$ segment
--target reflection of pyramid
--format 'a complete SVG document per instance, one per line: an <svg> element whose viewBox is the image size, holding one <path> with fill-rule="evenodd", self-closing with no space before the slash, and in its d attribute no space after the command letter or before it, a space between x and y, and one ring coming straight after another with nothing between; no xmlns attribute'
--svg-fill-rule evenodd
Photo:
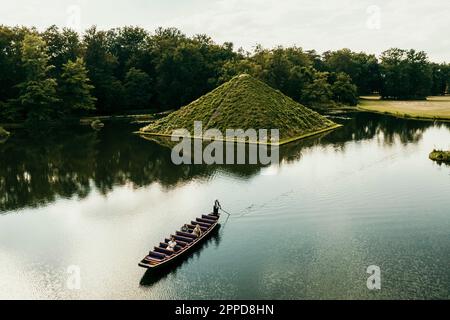
<svg viewBox="0 0 450 320"><path fill-rule="evenodd" d="M141 129L141 133L153 135L171 135L175 129L186 129L193 133L194 121L202 121L203 130L212 129L218 129L225 135L226 129L256 129L279 129L281 144L335 128L339 126L330 120L294 101L277 90L248 75L244 74L234 78L188 105L164 118L157 121Z"/></svg>

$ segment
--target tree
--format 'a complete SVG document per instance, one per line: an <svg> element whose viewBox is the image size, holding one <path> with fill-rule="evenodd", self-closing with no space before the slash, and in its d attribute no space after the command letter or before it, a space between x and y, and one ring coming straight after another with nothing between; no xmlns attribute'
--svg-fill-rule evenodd
<svg viewBox="0 0 450 320"><path fill-rule="evenodd" d="M450 82L450 65L443 63L441 64L433 63L431 64L432 72L432 77L433 81L432 82L431 95L444 95Z"/></svg>
<svg viewBox="0 0 450 320"><path fill-rule="evenodd" d="M333 94L333 99L334 101L354 106L358 101L358 94L356 85L353 84L350 76L344 73L337 73L335 82L331 86L331 90Z"/></svg>
<svg viewBox="0 0 450 320"><path fill-rule="evenodd" d="M7 121L11 121L17 118L25 117L24 115L18 113L18 109L14 108L7 102L18 97L20 92L18 86L18 84L25 81L25 72L22 66L22 42L25 36L33 31L24 27L18 27L12 28L5 26L0 26L0 118Z"/></svg>
<svg viewBox="0 0 450 320"><path fill-rule="evenodd" d="M145 29L138 27L124 26L126 27L111 30L107 34L110 49L111 53L117 58L117 67L114 75L120 80L124 80L126 75L127 71L133 67L150 72L151 66L148 65L152 58L148 55L148 50L150 38L149 34ZM146 61L149 57L150 61Z"/></svg>
<svg viewBox="0 0 450 320"><path fill-rule="evenodd" d="M372 55L347 49L326 52L321 55L314 50L306 51L299 47L276 47L268 50L258 45L253 52L245 52L241 49L234 50L232 43L217 44L209 36L202 34L189 37L176 28L158 28L153 35L139 27L125 27L102 31L94 27L87 30L82 38L74 31L53 26L41 33L33 28L0 26L0 121L22 120L27 118L46 119L91 110L94 102L98 114L110 114L133 108L145 108L151 106L164 110L182 107L237 75L247 73L263 81L299 102L311 105L330 104L334 101L341 103L356 104L357 95L379 92L385 99L424 99L428 94L441 95L448 92L450 75L449 64L431 64L424 52L392 48L384 52L379 59ZM62 99L62 108L56 104L54 88Z"/></svg>
<svg viewBox="0 0 450 320"><path fill-rule="evenodd" d="M137 69L133 67L127 73L125 79L125 89L126 103L129 108L145 108L149 106L151 95L151 79L148 74L141 70Z"/></svg>
<svg viewBox="0 0 450 320"><path fill-rule="evenodd" d="M42 38L35 34L30 34L25 36L22 45L22 63L23 67L26 72L26 80L19 85L20 91L20 95L17 100L12 102L26 114L27 120L32 122L50 120L56 116L56 104L59 100L56 93L57 81L53 78L48 76L53 67L49 63L49 56L47 52L47 47L45 42Z"/></svg>
<svg viewBox="0 0 450 320"><path fill-rule="evenodd" d="M235 55L232 50L232 46L228 43L221 45L217 45L208 37L204 35L197 35L192 38L188 38L177 29L172 28L168 29L159 28L151 38L150 44L155 68L156 77L154 83L156 94L156 99L159 105L163 109L167 109L176 107L180 107L196 99L202 95L215 88L219 82L219 75L222 67L225 62L232 59Z"/></svg>
<svg viewBox="0 0 450 320"><path fill-rule="evenodd" d="M422 51L408 50L393 48L382 53L381 58L382 86L380 92L383 98L398 99L424 99L431 93L432 75L432 70L429 62L426 53Z"/></svg>
<svg viewBox="0 0 450 320"><path fill-rule="evenodd" d="M297 101L302 101L302 96L304 92L311 84L314 81L315 77L316 70L312 67L294 66L290 71L288 82L286 86L286 92L288 92L290 97Z"/></svg>
<svg viewBox="0 0 450 320"><path fill-rule="evenodd" d="M367 94L371 94L374 92L379 91L381 78L378 60L374 55L369 55L363 52L357 53L347 49L342 49L335 51L328 51L323 54L324 71L339 73L347 73L351 78L353 83L357 86L359 95Z"/></svg>
<svg viewBox="0 0 450 320"><path fill-rule="evenodd" d="M219 84L226 82L230 80L234 77L240 74L248 74L254 77L258 77L261 71L261 66L256 63L250 58L239 55L239 56L231 60L226 61L223 65L220 70L220 75L218 79Z"/></svg>
<svg viewBox="0 0 450 320"><path fill-rule="evenodd" d="M325 72L315 72L313 75L313 79L311 83L307 84L303 89L301 95L300 101L304 104L310 106L322 106L330 103L332 97L332 93L331 86L328 81L329 73Z"/></svg>
<svg viewBox="0 0 450 320"><path fill-rule="evenodd" d="M107 32L101 31L97 31L96 27L92 27L85 32L84 39L84 43L86 48L84 58L90 79L94 87L94 95L97 99L97 110L101 113L106 114L110 114L120 109L123 105L123 87L120 81L116 78L114 74L118 64L118 60L111 52L109 45L109 40Z"/></svg>
<svg viewBox="0 0 450 320"><path fill-rule="evenodd" d="M70 60L74 61L81 55L82 49L79 36L75 31L65 28L61 30L56 26L54 24L42 33L42 37L47 44L49 57L50 57L49 63L54 66L51 75L59 80L62 72L62 66Z"/></svg>
<svg viewBox="0 0 450 320"><path fill-rule="evenodd" d="M295 79L295 75L291 76L293 71L298 72L293 68L309 67L313 65L309 55L300 48L294 47L288 48L284 48L280 46L272 50L265 50L258 46L254 57L255 61L261 65L261 73L259 78L274 88L278 89L285 94L289 96L294 97L298 94L299 88L291 83L289 79Z"/></svg>
<svg viewBox="0 0 450 320"><path fill-rule="evenodd" d="M90 83L87 70L83 58L78 58L74 61L70 60L62 66L62 72L59 92L62 102L64 113L66 115L72 112L87 111L95 110L95 105L96 99L91 95L91 91L95 88Z"/></svg>

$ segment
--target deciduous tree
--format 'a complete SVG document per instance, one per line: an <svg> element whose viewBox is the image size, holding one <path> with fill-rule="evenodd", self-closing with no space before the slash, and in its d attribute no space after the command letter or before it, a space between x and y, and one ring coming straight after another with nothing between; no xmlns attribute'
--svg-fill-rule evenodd
<svg viewBox="0 0 450 320"><path fill-rule="evenodd" d="M62 72L59 90L63 108L63 111L66 115L72 113L78 113L81 111L90 111L95 110L95 106L96 98L93 97L91 93L94 88L90 83L87 70L83 58L78 58L74 61L70 60L62 66Z"/></svg>

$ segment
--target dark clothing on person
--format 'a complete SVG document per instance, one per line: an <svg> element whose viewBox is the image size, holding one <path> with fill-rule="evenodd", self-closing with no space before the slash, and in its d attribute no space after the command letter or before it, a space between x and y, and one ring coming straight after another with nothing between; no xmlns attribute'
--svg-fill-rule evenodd
<svg viewBox="0 0 450 320"><path fill-rule="evenodd" d="M216 200L213 207L213 214L217 216L219 216L219 209L221 209L221 208L220 204L218 200Z"/></svg>

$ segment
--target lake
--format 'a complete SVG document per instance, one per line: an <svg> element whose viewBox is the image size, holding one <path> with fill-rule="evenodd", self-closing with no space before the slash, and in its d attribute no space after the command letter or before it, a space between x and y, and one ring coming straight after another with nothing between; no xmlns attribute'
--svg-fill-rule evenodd
<svg viewBox="0 0 450 320"><path fill-rule="evenodd" d="M367 113L356 113L332 120L345 124L343 128L318 136L284 146L280 150L280 164L268 167L253 165L172 165L170 148L131 134L139 125L108 123L99 133L87 127L33 131L15 130L7 142L0 145L0 298L55 299L450 299L450 166L433 162L427 157L434 147L450 149L450 124L403 119ZM210 212L215 198L220 199L224 209L232 213L231 217L222 216L222 227L192 255L169 271L154 273L138 267L138 262L166 236L200 214ZM379 266L381 271L381 290L368 290L366 269L372 265ZM79 273L78 286L73 287L74 275Z"/></svg>

